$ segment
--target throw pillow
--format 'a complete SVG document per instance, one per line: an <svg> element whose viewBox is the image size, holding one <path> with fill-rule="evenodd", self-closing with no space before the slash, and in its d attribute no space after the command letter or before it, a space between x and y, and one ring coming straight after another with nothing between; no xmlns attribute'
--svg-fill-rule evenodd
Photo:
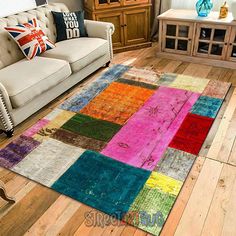
<svg viewBox="0 0 236 236"><path fill-rule="evenodd" d="M31 20L27 23L21 24L11 27L5 27L5 28L11 36L16 42L24 54L29 60L39 55L45 51L54 48L55 46L48 38L43 32L41 28L39 26L37 19L32 19L34 20Z"/></svg>
<svg viewBox="0 0 236 236"><path fill-rule="evenodd" d="M85 29L84 20L84 14L83 10L78 12L70 12L72 13L66 12L52 12L56 26L57 34L57 42L69 39L83 37L87 37L87 34Z"/></svg>

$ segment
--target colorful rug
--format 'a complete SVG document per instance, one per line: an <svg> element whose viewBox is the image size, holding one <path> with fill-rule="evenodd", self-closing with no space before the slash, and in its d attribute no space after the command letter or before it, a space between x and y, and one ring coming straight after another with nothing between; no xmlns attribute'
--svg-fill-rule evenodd
<svg viewBox="0 0 236 236"><path fill-rule="evenodd" d="M164 74L160 75L150 70L139 69L121 65L115 65L93 82L86 86L78 93L66 101L0 151L0 165L88 205L155 235L159 234L168 216L194 162L197 157L227 93L230 87L230 83L217 81L174 74Z"/></svg>

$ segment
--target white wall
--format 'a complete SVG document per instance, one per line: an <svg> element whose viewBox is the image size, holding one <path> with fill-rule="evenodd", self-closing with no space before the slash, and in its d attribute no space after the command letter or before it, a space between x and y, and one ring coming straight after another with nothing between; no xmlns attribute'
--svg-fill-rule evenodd
<svg viewBox="0 0 236 236"><path fill-rule="evenodd" d="M65 3L71 11L75 11L83 9L83 1L81 0L49 0L49 4L51 2L58 2Z"/></svg>
<svg viewBox="0 0 236 236"><path fill-rule="evenodd" d="M195 5L197 1L198 0L172 0L172 8L177 9L183 8L184 9L195 9ZM213 1L214 9L212 10L219 11L221 6L224 4L225 0L213 0L212 3ZM234 0L227 0L228 5L231 7L231 2Z"/></svg>
<svg viewBox="0 0 236 236"><path fill-rule="evenodd" d="M33 0L7 0L7 3L6 0L0 0L0 17L3 17L18 13L24 11L32 9L36 7L36 2Z"/></svg>
<svg viewBox="0 0 236 236"><path fill-rule="evenodd" d="M36 4L34 0L0 0L0 18L3 17L21 12L32 9L36 7ZM49 4L51 2L61 2L66 4L71 11L75 11L83 9L83 0L48 0Z"/></svg>

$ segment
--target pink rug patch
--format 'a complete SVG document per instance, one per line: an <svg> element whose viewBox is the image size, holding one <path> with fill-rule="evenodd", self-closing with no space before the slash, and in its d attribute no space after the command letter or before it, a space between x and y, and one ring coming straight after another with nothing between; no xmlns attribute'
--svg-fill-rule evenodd
<svg viewBox="0 0 236 236"><path fill-rule="evenodd" d="M41 129L50 122L50 121L46 119L42 119L40 120L34 125L23 133L23 135L28 137L32 137Z"/></svg>
<svg viewBox="0 0 236 236"><path fill-rule="evenodd" d="M149 170L153 170L179 128L184 119L200 95L200 94L178 89L164 87L160 87L155 93L144 105L141 109L130 118L125 126L115 135L102 152L105 155L122 162L141 168Z"/></svg>

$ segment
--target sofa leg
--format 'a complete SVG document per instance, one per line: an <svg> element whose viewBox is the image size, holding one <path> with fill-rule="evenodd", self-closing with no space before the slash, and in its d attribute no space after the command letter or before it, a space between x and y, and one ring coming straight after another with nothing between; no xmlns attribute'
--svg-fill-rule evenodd
<svg viewBox="0 0 236 236"><path fill-rule="evenodd" d="M4 131L4 132L8 138L9 138L13 137L14 131L14 129L8 131Z"/></svg>
<svg viewBox="0 0 236 236"><path fill-rule="evenodd" d="M6 190L3 183L0 181L0 197L6 201L7 201L12 204L15 203L15 199L7 195Z"/></svg>
<svg viewBox="0 0 236 236"><path fill-rule="evenodd" d="M106 67L109 67L110 63L110 61L106 63Z"/></svg>

